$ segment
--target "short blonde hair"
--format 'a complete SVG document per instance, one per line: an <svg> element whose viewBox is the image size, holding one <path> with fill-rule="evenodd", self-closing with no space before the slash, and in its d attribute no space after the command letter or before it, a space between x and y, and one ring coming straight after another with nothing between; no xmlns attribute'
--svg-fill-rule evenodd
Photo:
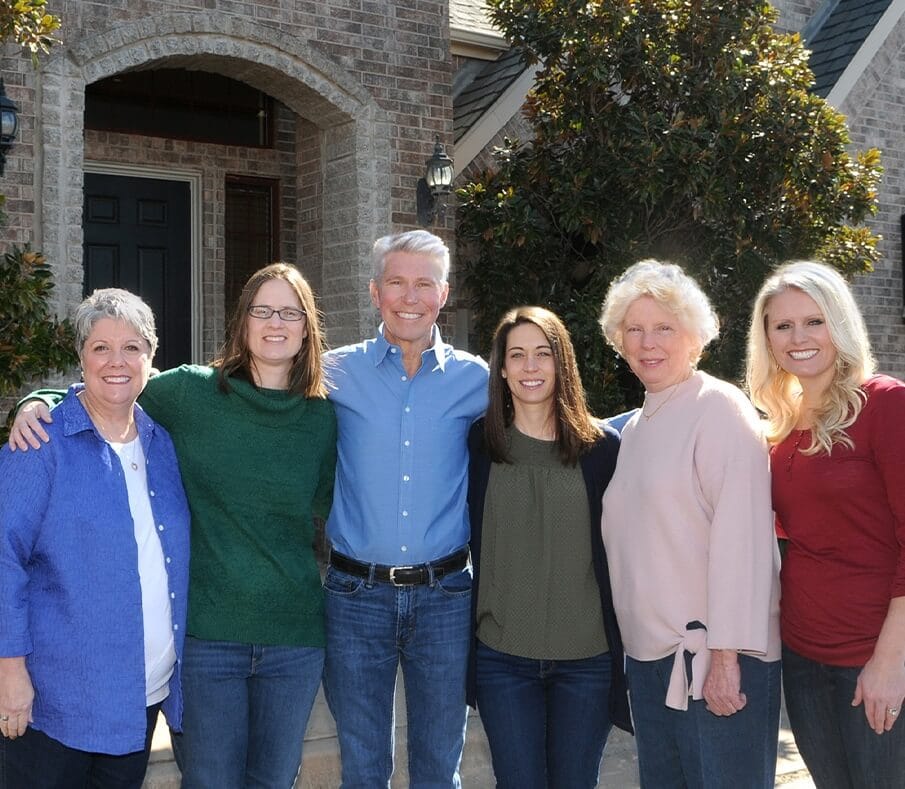
<svg viewBox="0 0 905 789"><path fill-rule="evenodd" d="M719 320L708 299L695 280L684 272L678 265L650 259L645 259L631 266L611 283L603 303L600 324L607 341L619 354L623 356L623 324L627 311L633 302L643 296L649 296L675 315L682 327L698 340L697 353L698 359L703 350L719 333Z"/></svg>
<svg viewBox="0 0 905 789"><path fill-rule="evenodd" d="M863 318L847 283L835 269L817 261L794 261L781 266L765 282L756 297L748 335L746 377L747 389L754 405L767 415L768 422L768 441L778 444L793 430L798 419L798 405L802 390L797 378L782 369L771 352L766 326L771 299L790 288L795 288L812 298L822 313L837 356L835 373L815 417L812 445L805 450L808 455L823 451L829 454L835 442L852 448L852 443L846 432L859 414L866 396L860 387L876 368Z"/></svg>

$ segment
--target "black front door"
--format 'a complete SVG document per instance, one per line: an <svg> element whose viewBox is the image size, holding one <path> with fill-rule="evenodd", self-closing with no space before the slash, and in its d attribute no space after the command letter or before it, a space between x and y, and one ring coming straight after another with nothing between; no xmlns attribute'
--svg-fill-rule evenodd
<svg viewBox="0 0 905 789"><path fill-rule="evenodd" d="M120 287L140 295L154 312L159 340L154 366L162 370L191 361L191 313L190 190L187 182L86 173L84 189L84 291L86 295L98 288Z"/></svg>

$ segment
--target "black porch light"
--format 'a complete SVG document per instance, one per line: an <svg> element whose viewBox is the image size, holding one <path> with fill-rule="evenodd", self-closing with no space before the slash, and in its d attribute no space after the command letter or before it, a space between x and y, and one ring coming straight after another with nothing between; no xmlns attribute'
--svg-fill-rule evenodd
<svg viewBox="0 0 905 789"><path fill-rule="evenodd" d="M5 95L4 81L0 77L0 177L4 174L6 155L16 139L18 128L18 106Z"/></svg>
<svg viewBox="0 0 905 789"><path fill-rule="evenodd" d="M450 193L453 180L453 162L446 153L437 135L435 143L433 154L426 162L427 169L424 177L419 180L417 186L417 213L419 223L425 227L431 225L437 216L444 217L446 206L445 199Z"/></svg>

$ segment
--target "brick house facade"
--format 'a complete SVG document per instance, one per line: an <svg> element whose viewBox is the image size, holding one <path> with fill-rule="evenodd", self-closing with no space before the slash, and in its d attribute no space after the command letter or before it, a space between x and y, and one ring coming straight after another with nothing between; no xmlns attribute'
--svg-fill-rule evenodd
<svg viewBox="0 0 905 789"><path fill-rule="evenodd" d="M250 176L275 179L280 214L273 256L297 263L320 295L331 345L351 341L374 332L374 313L367 298L368 252L374 240L388 231L416 227L415 191L436 136L448 143L452 116L448 8L444 0L377 0L373 2L189 0L49 0L48 9L62 19L61 44L42 57L39 69L9 45L0 63L8 95L19 107L20 131L0 185L7 197L4 243L29 243L45 252L57 278L55 309L64 312L81 299L83 283L83 187L86 173L181 180L189 185L191 244L189 259L180 264L190 268L192 361L210 359L223 337L225 261L224 183L229 176ZM84 128L85 87L128 72L171 67L220 74L261 90L275 99L273 144L269 147L247 147Z"/></svg>
<svg viewBox="0 0 905 789"><path fill-rule="evenodd" d="M272 256L297 263L317 290L333 346L373 333L376 318L367 298L368 251L375 238L388 231L416 227L415 192L436 134L454 157L458 184L490 164L489 151L506 136L528 137L519 109L532 78L506 62L507 44L486 20L481 0L346 0L237 2L233 0L49 0L48 9L62 18L61 44L44 56L38 69L11 45L0 51L0 65L8 94L19 106L20 132L0 182L8 216L0 245L28 242L46 254L56 274L55 310L65 312L81 299L84 279L83 186L89 173L181 181L189 190L190 246L186 258L191 361L210 360L223 338L228 308L224 295L230 262L224 188L231 178L251 177L275 182L278 210ZM841 77L828 98L848 116L854 147L881 147L885 170L875 227L883 236L877 272L855 283L883 370L905 376L905 325L902 320L901 161L905 132L896 120L902 99L899 87L903 0L885 1L888 7L867 41ZM218 74L258 89L274 99L273 142L268 146L244 146L88 128L84 124L86 88L121 75L161 68L174 68ZM778 0L779 29L812 32L842 4L877 5L863 0ZM467 345L468 313L454 288L441 322L445 335ZM452 211L436 230L452 243Z"/></svg>

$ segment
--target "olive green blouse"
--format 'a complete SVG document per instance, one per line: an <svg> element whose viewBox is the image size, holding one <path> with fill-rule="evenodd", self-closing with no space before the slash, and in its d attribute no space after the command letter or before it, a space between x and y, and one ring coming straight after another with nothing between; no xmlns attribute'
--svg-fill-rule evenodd
<svg viewBox="0 0 905 789"><path fill-rule="evenodd" d="M591 558L589 511L586 491L580 466L563 466L554 442L533 439L510 427L509 434L511 463L492 463L484 509L481 567L477 607L477 637L496 651L534 659L582 659L608 651L601 611L600 595Z"/></svg>

